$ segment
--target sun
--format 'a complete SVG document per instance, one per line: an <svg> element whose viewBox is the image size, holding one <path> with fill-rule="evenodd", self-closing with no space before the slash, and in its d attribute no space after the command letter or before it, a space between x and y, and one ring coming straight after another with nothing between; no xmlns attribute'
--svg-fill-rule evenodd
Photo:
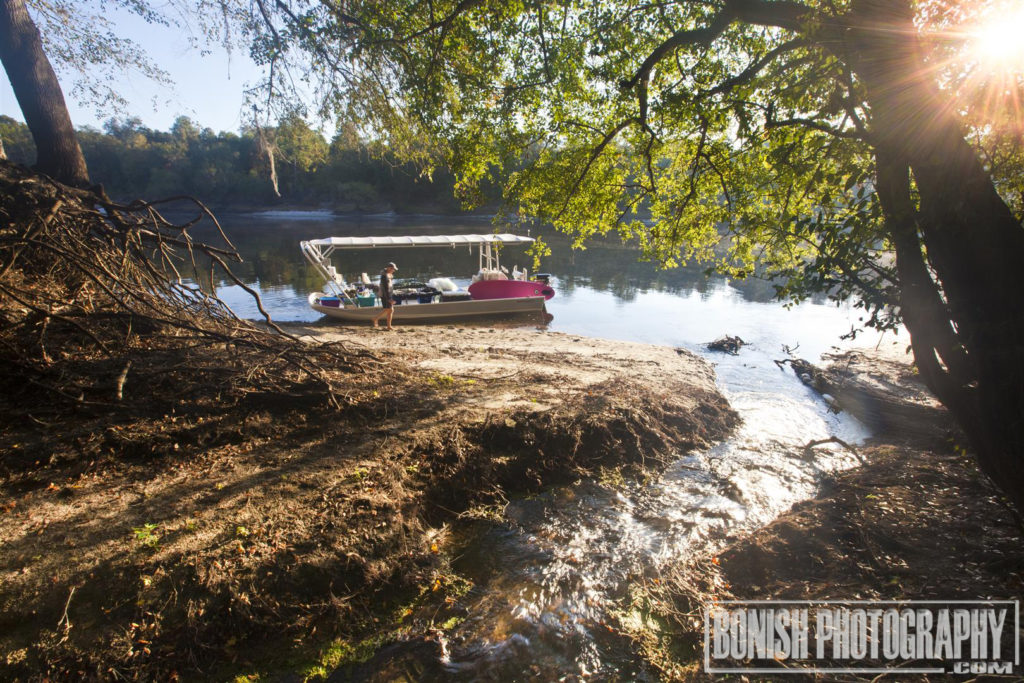
<svg viewBox="0 0 1024 683"><path fill-rule="evenodd" d="M972 51L982 68L998 71L1024 72L1024 4L1014 2L1001 11L993 11L972 33Z"/></svg>

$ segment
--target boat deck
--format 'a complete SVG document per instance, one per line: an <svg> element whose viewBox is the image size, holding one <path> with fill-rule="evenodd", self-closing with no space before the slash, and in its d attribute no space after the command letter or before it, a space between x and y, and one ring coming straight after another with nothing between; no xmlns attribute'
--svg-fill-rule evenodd
<svg viewBox="0 0 1024 683"><path fill-rule="evenodd" d="M394 307L393 321L407 321L450 320L480 316L526 313L542 313L546 311L544 296L455 301L422 304L416 303L403 303ZM382 312L382 306L364 307L345 307L323 306L318 303L319 293L311 293L309 297L309 305L316 311L333 318L341 320L369 322Z"/></svg>

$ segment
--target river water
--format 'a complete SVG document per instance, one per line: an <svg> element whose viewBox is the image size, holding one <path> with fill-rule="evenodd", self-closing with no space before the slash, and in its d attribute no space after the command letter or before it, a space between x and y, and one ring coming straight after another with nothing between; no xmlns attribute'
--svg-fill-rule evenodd
<svg viewBox="0 0 1024 683"><path fill-rule="evenodd" d="M808 459L803 448L809 441L837 437L852 444L869 436L865 427L849 416L831 414L820 398L772 361L786 357L785 346L814 363L826 352L850 345L839 338L857 323L856 311L817 299L788 308L774 300L771 284L759 281L733 283L692 268L666 272L636 261L636 253L617 244L598 244L574 253L558 236L544 235L554 251L541 265L554 276L555 298L548 302L551 330L604 338L646 342L690 349L715 364L720 389L743 419L730 439L706 451L682 454L656 482L580 483L506 505L503 524L465 522L451 531L455 568L475 585L462 602L468 617L444 636L444 656L430 668L437 680L654 680L625 637L619 635L614 616L639 577L650 577L696 550L715 549L737 534L767 523L798 501L813 496L827 475L857 464L852 455L839 447L819 446ZM486 233L493 229L487 220L382 217L351 222L313 214L304 216L230 217L225 224L246 261L237 271L248 284L259 290L271 315L278 321L314 321L320 317L306 306L306 294L323 284L299 254L298 240L335 235ZM377 272L387 260L397 261L400 275L425 279L440 275L469 277L477 261L463 250L421 249L339 254L335 263L343 273ZM219 293L241 316L259 317L239 287L220 282ZM724 334L739 336L748 343L737 356L706 352L704 344ZM857 338L857 345L906 343L904 339L865 334ZM517 260L510 254L502 260L511 268Z"/></svg>

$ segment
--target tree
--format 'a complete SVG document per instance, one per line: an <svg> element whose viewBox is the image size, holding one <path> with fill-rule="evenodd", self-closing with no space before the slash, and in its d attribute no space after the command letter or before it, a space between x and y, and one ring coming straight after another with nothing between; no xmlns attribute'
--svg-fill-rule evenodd
<svg viewBox="0 0 1024 683"><path fill-rule="evenodd" d="M457 171L464 196L503 170L522 165L505 186L509 210L551 223L580 242L613 229L639 244L645 257L669 267L690 259L715 259L724 235L726 247L716 266L731 275L783 275L779 294L798 298L816 289L855 299L878 328L906 324L920 373L968 434L981 467L1024 510L1024 310L1024 230L1006 201L1024 188L1017 163L999 165L986 149L1009 149L1008 159L1020 159L1020 127L1001 137L992 106L1009 91L1012 102L1024 100L1019 72L1000 90L982 88L993 80L969 54L964 28L996 4L955 0L686 0L665 3L501 2L495 0L406 1L380 6L258 2L265 22L260 36L265 58L276 63L300 51L310 56L303 75L316 79L325 102L383 136L406 142L413 155L440 152Z"/></svg>
<svg viewBox="0 0 1024 683"><path fill-rule="evenodd" d="M5 115L0 115L0 137L6 150L7 159L27 165L35 159L35 150L31 135L25 125Z"/></svg>
<svg viewBox="0 0 1024 683"><path fill-rule="evenodd" d="M281 118L273 133L274 145L277 156L291 167L290 189L293 193L299 189L299 174L313 172L327 160L329 148L327 143L320 133L310 128L304 119L296 113L293 112Z"/></svg>
<svg viewBox="0 0 1024 683"><path fill-rule="evenodd" d="M37 166L40 170L69 185L86 186L89 181L86 163L74 131L57 77L44 51L40 34L30 16L23 0L0 0L0 58L26 121L32 133L37 151Z"/></svg>
<svg viewBox="0 0 1024 683"><path fill-rule="evenodd" d="M38 169L72 185L87 185L89 179L85 161L78 144L55 68L71 78L77 101L94 104L101 111L122 112L127 103L117 89L127 72L137 72L147 78L166 84L171 83L168 74L151 61L144 50L131 40L117 35L112 29L111 10L123 10L150 23L189 29L195 47L215 41L230 51L246 33L252 16L248 4L229 0L172 0L159 6L140 0L26 0L44 31L39 30L24 0L0 0L0 58L36 144Z"/></svg>

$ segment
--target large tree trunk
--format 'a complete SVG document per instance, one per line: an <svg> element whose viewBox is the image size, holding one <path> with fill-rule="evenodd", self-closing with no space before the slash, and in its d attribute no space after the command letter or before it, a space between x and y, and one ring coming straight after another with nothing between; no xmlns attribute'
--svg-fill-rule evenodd
<svg viewBox="0 0 1024 683"><path fill-rule="evenodd" d="M0 57L37 148L37 169L66 184L83 187L89 184L87 166L75 133L57 77L44 51L39 32L29 14L23 0L0 0Z"/></svg>
<svg viewBox="0 0 1024 683"><path fill-rule="evenodd" d="M951 103L944 97L920 54L908 0L857 0L858 28L851 33L851 48L858 73L867 85L879 174L879 194L897 252L903 295L903 318L911 334L917 365L933 390L953 412L971 441L981 466L1019 508L1024 511L1024 266L1024 229L999 196L973 149L969 146ZM920 195L917 207L911 200L908 168Z"/></svg>

